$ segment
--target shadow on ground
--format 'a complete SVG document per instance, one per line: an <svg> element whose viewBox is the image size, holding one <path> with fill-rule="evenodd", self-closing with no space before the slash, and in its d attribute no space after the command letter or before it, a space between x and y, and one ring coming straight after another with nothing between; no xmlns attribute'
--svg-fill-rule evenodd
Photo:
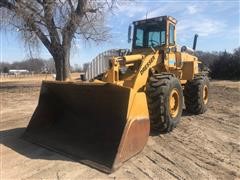
<svg viewBox="0 0 240 180"><path fill-rule="evenodd" d="M25 133L26 128L14 128L16 129L12 129L1 131L0 132L0 138L1 136L0 143L2 144L16 152L22 155L31 159L36 159L55 160L59 160L75 162L77 161L89 165L89 163L84 163L84 161L92 161L94 162L95 160L93 155L89 156L84 156L89 158L82 158L71 156L57 152L57 154L55 150L47 148L38 144L31 141L30 142L26 140L23 137L24 131ZM157 136L161 134L166 134L164 133L160 133L160 134L153 131L151 131L149 136ZM105 155L101 157L101 162L98 163L102 164L103 163L103 159L106 159L107 153L109 154L110 153L106 152L103 154ZM190 114L185 111L184 110L182 116L191 116L191 114ZM107 168L111 167L112 164L111 164L109 160L108 163L104 162ZM76 151L81 151L81 147L78 147ZM102 149L103 148L99 149L99 147L97 151L101 151ZM99 157L96 159L99 160ZM110 157L112 158L116 157L114 156L115 157Z"/></svg>
<svg viewBox="0 0 240 180"><path fill-rule="evenodd" d="M26 129L27 128L14 128L16 129L12 129L1 131L0 132L0 143L25 156L32 159L38 159L55 160L74 161L72 157L64 156L59 154L54 151L50 150L39 145L25 140L24 138L23 140L23 135ZM160 133L160 134L153 131L151 131L149 136L157 136L161 134L167 134L165 133ZM185 111L184 110L182 116L192 116L192 114L190 114Z"/></svg>
<svg viewBox="0 0 240 180"><path fill-rule="evenodd" d="M27 157L31 159L42 159L51 160L55 160L74 161L64 156L62 156L54 152L44 148L38 145L33 144L23 139L22 136L26 128L17 128L13 129L1 131L0 132L0 143L18 153Z"/></svg>

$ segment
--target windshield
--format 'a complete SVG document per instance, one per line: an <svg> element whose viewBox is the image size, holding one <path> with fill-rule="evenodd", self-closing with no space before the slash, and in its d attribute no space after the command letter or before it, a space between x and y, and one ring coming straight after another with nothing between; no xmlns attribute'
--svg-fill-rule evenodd
<svg viewBox="0 0 240 180"><path fill-rule="evenodd" d="M135 31L134 44L133 42L134 48L147 48L152 47L161 46L165 44L165 37L166 33L165 28L164 26L159 24L149 25L143 24L145 25L137 26L135 27Z"/></svg>

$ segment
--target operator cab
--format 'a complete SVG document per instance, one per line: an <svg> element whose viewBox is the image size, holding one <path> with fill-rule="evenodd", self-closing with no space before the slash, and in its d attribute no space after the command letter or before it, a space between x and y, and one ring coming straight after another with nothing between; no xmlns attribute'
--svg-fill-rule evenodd
<svg viewBox="0 0 240 180"><path fill-rule="evenodd" d="M130 42L132 38L132 51L143 51L143 49L152 49L152 48L156 49L160 49L167 46L175 46L176 36L175 30L175 26L177 21L173 17L167 16L159 16L161 17L157 17L149 19L141 20L133 22L133 35L131 39L131 28L129 28L129 40Z"/></svg>

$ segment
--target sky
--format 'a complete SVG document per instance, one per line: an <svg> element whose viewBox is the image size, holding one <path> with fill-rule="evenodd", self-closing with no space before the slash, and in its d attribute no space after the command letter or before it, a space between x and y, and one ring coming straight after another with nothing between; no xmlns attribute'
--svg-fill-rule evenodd
<svg viewBox="0 0 240 180"><path fill-rule="evenodd" d="M123 0L118 2L117 6L112 13L108 13L106 20L106 26L110 29L111 39L106 42L98 44L91 42L86 42L80 39L77 39L74 46L71 51L71 64L82 64L90 61L100 53L110 49L123 48L131 49L131 44L127 43L127 39L128 27L131 22L137 20L165 15L173 16L178 21L176 26L177 34L177 43L180 45L185 45L192 47L193 38L196 33L199 35L197 47L198 50L207 51L222 51L226 50L231 52L236 48L240 46L240 0L213 0L209 1L205 0L198 1L194 0L142 0L136 0L132 2ZM0 31L0 57L2 62L11 62L24 60L30 57L29 49L23 43L18 33L13 31L7 32ZM33 57L48 59L52 57L42 45L39 50L32 53Z"/></svg>

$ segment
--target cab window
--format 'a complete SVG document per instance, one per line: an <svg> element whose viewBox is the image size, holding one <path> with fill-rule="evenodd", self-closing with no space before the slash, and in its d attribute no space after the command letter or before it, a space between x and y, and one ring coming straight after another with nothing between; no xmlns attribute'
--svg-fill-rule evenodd
<svg viewBox="0 0 240 180"><path fill-rule="evenodd" d="M143 47L144 32L143 29L138 28L136 31L136 44L134 44L138 47Z"/></svg>
<svg viewBox="0 0 240 180"><path fill-rule="evenodd" d="M158 31L151 31L153 32L149 32L148 37L148 47L152 47L151 46L153 47L161 45L160 44L160 32Z"/></svg>
<svg viewBox="0 0 240 180"><path fill-rule="evenodd" d="M135 32L133 46L135 48L142 48L159 47L165 45L166 41L165 36L166 38L166 31L164 25L164 23L160 23L154 24L150 23L152 24L146 24L135 26Z"/></svg>
<svg viewBox="0 0 240 180"><path fill-rule="evenodd" d="M164 45L165 43L166 31L161 31L161 45Z"/></svg>
<svg viewBox="0 0 240 180"><path fill-rule="evenodd" d="M175 45L174 33L175 27L173 24L169 24L169 45Z"/></svg>

